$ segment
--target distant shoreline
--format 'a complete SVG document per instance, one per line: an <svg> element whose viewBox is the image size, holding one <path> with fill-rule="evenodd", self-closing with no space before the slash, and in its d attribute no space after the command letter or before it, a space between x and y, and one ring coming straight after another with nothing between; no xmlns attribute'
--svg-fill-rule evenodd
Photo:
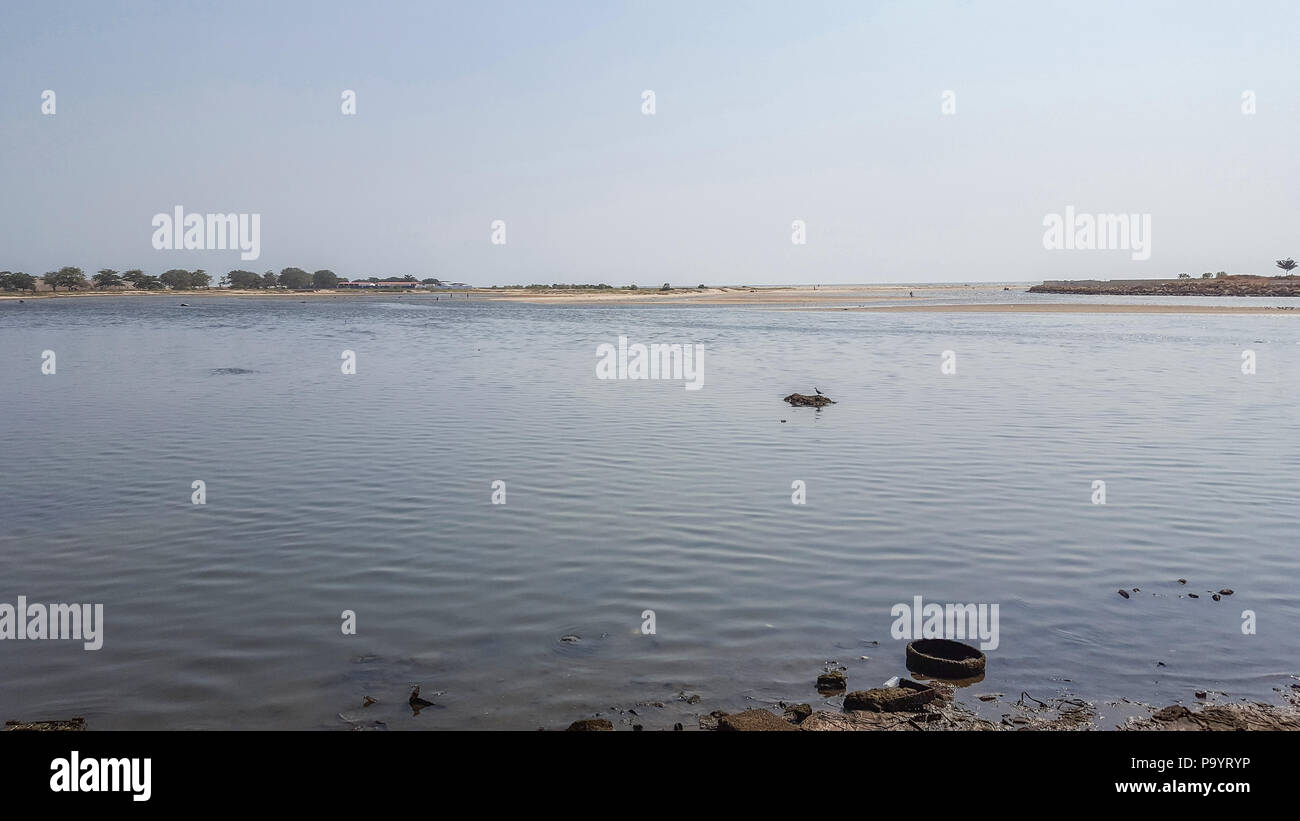
<svg viewBox="0 0 1300 821"><path fill-rule="evenodd" d="M1028 289L1028 293L1046 293L1088 295L1104 295L1217 296L1300 297L1300 277L1286 276L1225 275L1216 277L1134 280L1085 280L1071 281L1049 280Z"/></svg>
<svg viewBox="0 0 1300 821"><path fill-rule="evenodd" d="M1190 314L1210 315L1259 314L1300 316L1300 311L1289 306L1204 304L1161 304L1142 300L1122 303L999 301L1005 291L1026 292L1024 284L1011 287L1001 284L959 285L954 284L896 285L726 287L662 289L623 289L477 288L450 290L395 290L367 291L337 289L304 291L267 289L135 290L107 290L0 294L0 302L109 298L158 299L176 303L223 297L255 299L262 298L303 302L321 299L439 301L497 301L544 305L571 305L680 306L699 305L749 307L781 310L928 313ZM987 301L955 303L941 301L955 290ZM1053 293L1075 293L1071 291L1049 291ZM1300 296L1299 277L1296 296Z"/></svg>

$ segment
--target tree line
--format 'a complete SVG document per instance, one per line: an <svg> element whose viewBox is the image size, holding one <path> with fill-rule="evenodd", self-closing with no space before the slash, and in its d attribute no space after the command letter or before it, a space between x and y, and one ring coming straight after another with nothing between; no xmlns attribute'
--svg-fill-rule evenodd
<svg viewBox="0 0 1300 821"><path fill-rule="evenodd" d="M208 288L211 284L211 276L203 270L171 269L158 275L149 275L138 269L121 272L111 269L101 269L89 278L81 268L65 267L47 273L40 279L55 292L61 289L68 291L120 288L129 285L138 290L186 290ZM295 290L335 288L342 279L331 270L323 269L310 273L301 268L289 267L277 273L271 269L262 273L240 270L231 270L219 280L219 286L248 290L280 288ZM37 292L37 278L27 273L0 271L0 290ZM368 282L419 282L430 285L442 285L441 281L433 278L418 280L411 274L399 277L367 278Z"/></svg>

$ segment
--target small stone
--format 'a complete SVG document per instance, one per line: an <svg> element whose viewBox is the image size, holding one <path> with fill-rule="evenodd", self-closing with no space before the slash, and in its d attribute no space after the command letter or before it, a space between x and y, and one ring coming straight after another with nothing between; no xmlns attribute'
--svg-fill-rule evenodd
<svg viewBox="0 0 1300 821"><path fill-rule="evenodd" d="M1198 594L1190 593L1188 595L1189 598L1193 598L1194 599L1199 598Z"/></svg>
<svg viewBox="0 0 1300 821"><path fill-rule="evenodd" d="M364 696L363 707L368 707L377 702L377 700L367 695L368 696Z"/></svg>
<svg viewBox="0 0 1300 821"><path fill-rule="evenodd" d="M685 700L689 704L694 704L700 702L701 698L698 694L694 694L689 697Z"/></svg>
<svg viewBox="0 0 1300 821"><path fill-rule="evenodd" d="M1187 582L1187 580L1185 579L1181 578L1177 580L1179 584L1184 584L1184 586Z"/></svg>
<svg viewBox="0 0 1300 821"><path fill-rule="evenodd" d="M1198 699L1204 699L1208 696L1206 691L1196 691L1194 696Z"/></svg>
<svg viewBox="0 0 1300 821"><path fill-rule="evenodd" d="M1215 601L1219 601L1221 600L1221 596L1217 593L1212 595L1212 599Z"/></svg>
<svg viewBox="0 0 1300 821"><path fill-rule="evenodd" d="M1120 589L1116 592L1121 596L1126 599L1130 598L1129 592L1123 589Z"/></svg>
<svg viewBox="0 0 1300 821"><path fill-rule="evenodd" d="M1229 588L1224 588L1219 591L1220 594L1226 596L1233 595L1234 591Z"/></svg>
<svg viewBox="0 0 1300 821"><path fill-rule="evenodd" d="M680 723L675 723L673 727L673 731L679 732L684 731L683 725Z"/></svg>

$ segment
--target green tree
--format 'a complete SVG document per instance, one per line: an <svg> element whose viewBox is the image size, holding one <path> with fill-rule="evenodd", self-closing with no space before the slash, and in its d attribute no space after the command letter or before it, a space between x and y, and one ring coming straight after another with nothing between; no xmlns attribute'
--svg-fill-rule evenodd
<svg viewBox="0 0 1300 821"><path fill-rule="evenodd" d="M190 288L208 288L212 278L202 269L198 269L190 272Z"/></svg>
<svg viewBox="0 0 1300 821"><path fill-rule="evenodd" d="M273 288L277 286L278 280L274 271L268 270L262 275L262 288Z"/></svg>
<svg viewBox="0 0 1300 821"><path fill-rule="evenodd" d="M64 267L56 271L47 273L43 278L45 283L54 291L61 286L69 290L74 290L86 286L87 282L82 269L73 267Z"/></svg>
<svg viewBox="0 0 1300 821"><path fill-rule="evenodd" d="M160 281L160 277L149 275L142 275L135 281L135 288L143 290L162 290L165 288L164 284Z"/></svg>
<svg viewBox="0 0 1300 821"><path fill-rule="evenodd" d="M321 289L332 289L337 285L340 279L335 273L327 269L322 269L313 273L312 279L314 287Z"/></svg>
<svg viewBox="0 0 1300 821"><path fill-rule="evenodd" d="M120 286L122 283L122 279L115 270L109 269L100 269L92 278L96 287L104 288Z"/></svg>
<svg viewBox="0 0 1300 821"><path fill-rule="evenodd" d="M158 279L164 286L173 290L187 290L191 288L191 276L190 272L184 269L170 269L159 276Z"/></svg>
<svg viewBox="0 0 1300 821"><path fill-rule="evenodd" d="M1286 258L1288 259L1276 261L1276 267L1282 269L1288 277L1291 271L1297 267L1297 263L1291 258Z"/></svg>
<svg viewBox="0 0 1300 821"><path fill-rule="evenodd" d="M262 276L254 272L242 270L231 270L226 276L231 288L238 289L258 289L262 287L263 281Z"/></svg>
<svg viewBox="0 0 1300 821"><path fill-rule="evenodd" d="M312 275L300 268L294 267L290 267L282 270L279 275L279 284L284 287L293 290L310 288L313 280Z"/></svg>
<svg viewBox="0 0 1300 821"><path fill-rule="evenodd" d="M145 276L142 270L136 269L132 269L122 273L120 278L124 281L135 285L141 277Z"/></svg>
<svg viewBox="0 0 1300 821"><path fill-rule="evenodd" d="M1191 275L1188 273L1181 273L1177 275L1179 279L1190 279Z"/></svg>
<svg viewBox="0 0 1300 821"><path fill-rule="evenodd" d="M8 287L17 290L28 290L36 293L36 278L28 274L21 272L16 272L9 275L9 283Z"/></svg>
<svg viewBox="0 0 1300 821"><path fill-rule="evenodd" d="M12 281L13 272L5 271L0 271L0 290L13 290Z"/></svg>

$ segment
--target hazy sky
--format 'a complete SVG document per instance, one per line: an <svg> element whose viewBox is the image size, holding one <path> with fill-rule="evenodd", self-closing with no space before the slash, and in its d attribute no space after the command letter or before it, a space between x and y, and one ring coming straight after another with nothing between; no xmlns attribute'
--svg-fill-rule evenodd
<svg viewBox="0 0 1300 821"><path fill-rule="evenodd" d="M540 282L723 284L1012 280L1163 275L1208 271L1277 273L1272 260L1300 252L1300 2L1044 2L638 3L133 2L3 3L0 21L0 268L38 274L59 266L229 271L327 267L347 276L418 274L483 285ZM156 251L152 216L180 205L188 211L261 214L261 257L248 263L235 251ZM1125 250L1045 250L1043 218L1069 206L1083 213L1150 214L1151 256L1140 262ZM344 89L356 91L356 115L340 113ZM791 243L793 220L807 222L807 244ZM491 243L492 221L506 221L506 245ZM41 113L45 89L56 92L56 114ZM642 91L654 90L656 113L642 114ZM1242 113L1246 90L1254 92L1256 114ZM941 110L947 90L955 93L956 114Z"/></svg>

